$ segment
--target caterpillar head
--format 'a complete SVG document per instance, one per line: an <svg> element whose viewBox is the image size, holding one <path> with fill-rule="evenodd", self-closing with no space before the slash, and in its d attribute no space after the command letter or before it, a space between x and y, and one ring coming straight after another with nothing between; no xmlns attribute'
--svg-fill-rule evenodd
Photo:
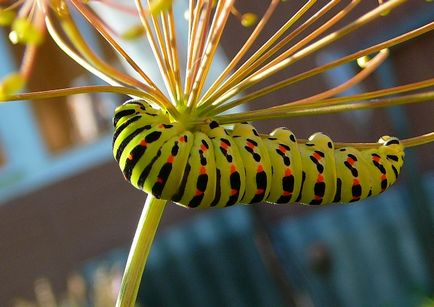
<svg viewBox="0 0 434 307"><path fill-rule="evenodd" d="M378 144L379 143L385 146L399 145L402 146L402 145L399 139L395 137L393 137L386 135L387 136L383 136L378 140Z"/></svg>
<svg viewBox="0 0 434 307"><path fill-rule="evenodd" d="M383 145L379 148L380 152L383 152L387 154L393 153L401 156L404 157L404 147L403 145L398 138L385 135L387 136L382 136L378 141L379 144Z"/></svg>

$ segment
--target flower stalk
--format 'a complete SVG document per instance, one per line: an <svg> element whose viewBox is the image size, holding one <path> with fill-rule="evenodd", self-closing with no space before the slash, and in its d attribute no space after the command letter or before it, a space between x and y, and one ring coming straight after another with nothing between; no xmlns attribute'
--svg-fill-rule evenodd
<svg viewBox="0 0 434 307"><path fill-rule="evenodd" d="M151 247L163 212L167 201L158 199L151 195L148 195L138 224L130 250L121 284L120 290L116 304L116 307L134 307L142 276Z"/></svg>

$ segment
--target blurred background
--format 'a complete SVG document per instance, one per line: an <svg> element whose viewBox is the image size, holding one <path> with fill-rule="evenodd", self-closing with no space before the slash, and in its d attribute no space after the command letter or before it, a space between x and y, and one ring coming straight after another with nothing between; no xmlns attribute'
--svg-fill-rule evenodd
<svg viewBox="0 0 434 307"><path fill-rule="evenodd" d="M189 210L170 204L165 211L145 272L139 296L141 306L433 306L434 279L434 173L433 144L406 151L406 164L398 183L385 194L356 204L321 207L264 204L203 211ZM132 188L123 178L111 155L112 117L114 107L128 98L112 94L92 94L40 101L14 102L0 107L0 306L113 306L128 251L146 195ZM414 106L353 112L346 114L261 122L256 124L260 132L267 133L280 126L289 127L299 138L306 138L315 131L322 131L337 141L375 141L382 135L389 134L404 138L433 131L434 106L431 102ZM385 17L261 84L263 86L405 32L434 20L433 4L414 1ZM369 79L344 94L351 94L433 78L434 33L429 33L392 49L390 57ZM92 84L99 82L60 52L48 39L39 52L33 76L28 85L28 91ZM261 105L274 105L315 94L344 82L360 69L354 64L349 64L265 97L248 106L251 110ZM218 72L237 51L251 32L232 17L214 68ZM0 77L16 69L22 50L8 45L6 30L0 33ZM275 15L256 46L265 41L300 5L296 3L286 3ZM96 50L115 63L116 58L96 34L83 21L80 28ZM268 0L236 1L239 12L264 12ZM377 1L365 1L357 11L338 25L342 25L376 5ZM148 50L144 42L135 42L130 52L146 58ZM182 13L187 4L179 0L174 3ZM187 23L179 13L179 26Z"/></svg>

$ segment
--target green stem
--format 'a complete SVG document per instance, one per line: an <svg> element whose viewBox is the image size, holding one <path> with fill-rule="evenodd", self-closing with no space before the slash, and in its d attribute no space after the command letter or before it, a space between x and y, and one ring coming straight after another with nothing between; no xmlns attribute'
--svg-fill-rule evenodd
<svg viewBox="0 0 434 307"><path fill-rule="evenodd" d="M121 284L120 290L116 304L116 307L134 307L140 284L141 279L144 269L161 216L167 202L166 200L156 199L153 195L148 195L136 231L130 251Z"/></svg>

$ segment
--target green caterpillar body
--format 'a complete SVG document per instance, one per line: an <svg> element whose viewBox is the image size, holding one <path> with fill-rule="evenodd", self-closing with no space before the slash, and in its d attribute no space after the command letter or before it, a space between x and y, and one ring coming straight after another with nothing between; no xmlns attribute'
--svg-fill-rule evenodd
<svg viewBox="0 0 434 307"><path fill-rule="evenodd" d="M171 122L167 114L153 108L143 100L130 100L116 109L114 119L113 153L126 179L135 187L162 199L171 200L185 207L224 207L239 203L250 204L264 201L272 203L289 203L298 202L315 205L354 202L382 192L395 182L403 165L404 149L398 138L385 136L380 139L378 148L360 150L350 147L335 149L332 140L322 133L314 133L306 143L298 143L293 133L285 128L278 128L267 136L260 136L252 125L245 123L236 124L231 132L227 131L215 121L187 130L181 122Z"/></svg>

